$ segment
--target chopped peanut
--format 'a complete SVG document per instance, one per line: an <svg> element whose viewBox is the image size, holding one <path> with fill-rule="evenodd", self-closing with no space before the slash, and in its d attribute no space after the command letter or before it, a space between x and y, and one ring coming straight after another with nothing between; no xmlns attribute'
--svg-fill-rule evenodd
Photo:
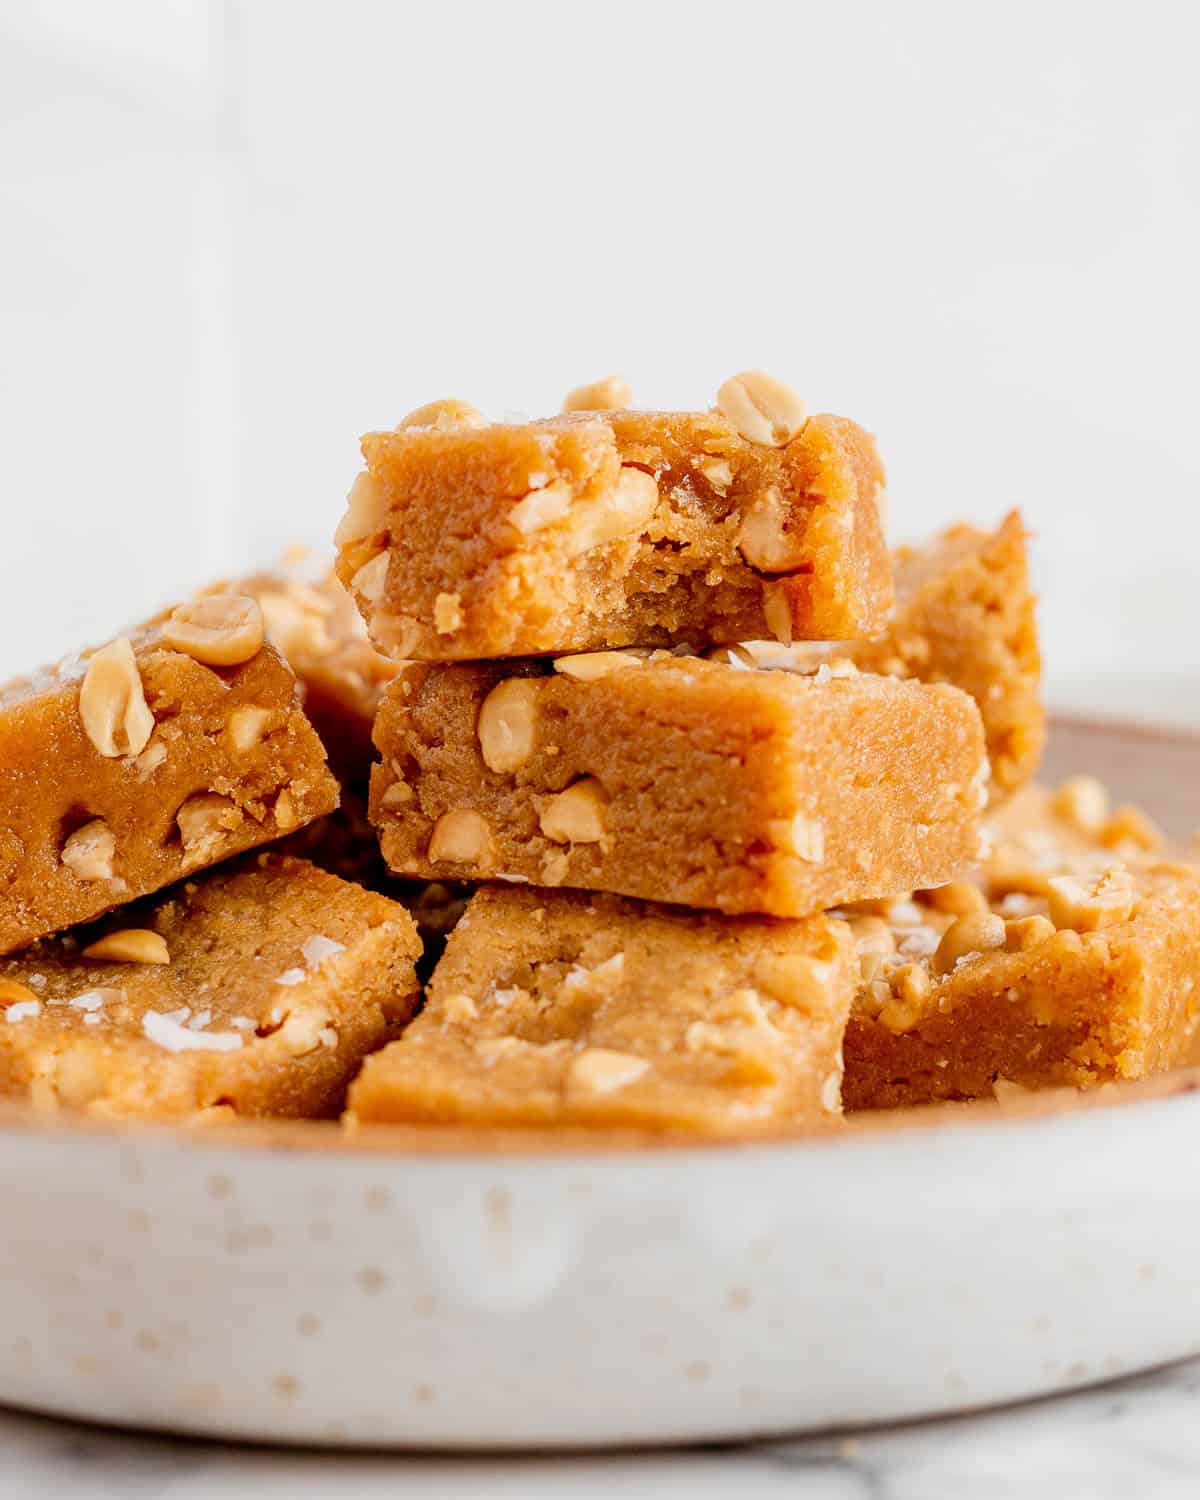
<svg viewBox="0 0 1200 1500"><path fill-rule="evenodd" d="M435 825L429 846L428 855L430 861L481 862L490 851L491 837L489 825L482 815L470 809L456 809L443 814Z"/></svg>
<svg viewBox="0 0 1200 1500"><path fill-rule="evenodd" d="M1040 915L1032 915L1024 918L1010 920L1005 923L1005 948L1009 951L1025 951L1054 936L1056 931L1054 923L1047 917Z"/></svg>
<svg viewBox="0 0 1200 1500"><path fill-rule="evenodd" d="M347 510L335 534L335 544L340 547L378 534L386 529L388 506L386 491L372 475L364 471L357 476L347 498Z"/></svg>
<svg viewBox="0 0 1200 1500"><path fill-rule="evenodd" d="M1093 835L1098 832L1108 816L1109 806L1109 795L1104 785L1095 777L1088 775L1077 775L1065 780L1055 792L1051 805L1054 812L1082 833Z"/></svg>
<svg viewBox="0 0 1200 1500"><path fill-rule="evenodd" d="M632 392L629 383L620 377L614 375L570 390L564 400L563 412L619 410L628 409L632 403Z"/></svg>
<svg viewBox="0 0 1200 1500"><path fill-rule="evenodd" d="M649 1071L650 1064L646 1059L600 1047L591 1047L584 1050L574 1058L567 1071L566 1084L568 1090L580 1090L594 1094L606 1094L622 1089Z"/></svg>
<svg viewBox="0 0 1200 1500"><path fill-rule="evenodd" d="M605 832L605 816L608 799L598 779L589 776L583 778L550 799L542 809L539 820L542 832L548 838L560 843L593 843L603 839Z"/></svg>
<svg viewBox="0 0 1200 1500"><path fill-rule="evenodd" d="M102 819L93 819L76 830L65 840L60 859L80 880L92 881L113 879L116 844L115 837L107 822Z"/></svg>
<svg viewBox="0 0 1200 1500"><path fill-rule="evenodd" d="M924 898L934 909L960 916L981 913L989 909L986 897L981 888L969 882L955 881L944 886L932 889L924 893Z"/></svg>
<svg viewBox="0 0 1200 1500"><path fill-rule="evenodd" d="M1055 927L1082 933L1096 931L1128 920L1133 910L1134 892L1132 878L1124 866L1114 865L1097 876L1065 875L1050 878L1048 882L1049 916Z"/></svg>
<svg viewBox="0 0 1200 1500"><path fill-rule="evenodd" d="M406 415L397 425L397 431L418 427L432 427L439 430L476 429L488 425L482 414L471 404L451 398L439 400L425 404Z"/></svg>
<svg viewBox="0 0 1200 1500"><path fill-rule="evenodd" d="M631 652L618 651L584 653L556 658L553 664L556 673L586 682L597 680L617 670L642 665L645 659Z"/></svg>
<svg viewBox="0 0 1200 1500"><path fill-rule="evenodd" d="M1104 847L1112 849L1129 849L1146 852L1152 852L1162 847L1163 837L1155 825L1137 808L1131 805L1123 805L1115 810L1099 831L1098 840Z"/></svg>
<svg viewBox="0 0 1200 1500"><path fill-rule="evenodd" d="M652 517L659 501L658 486L653 476L635 467L623 467L617 485L604 496L577 504L572 511L566 541L567 557L575 557L605 543L640 532Z"/></svg>

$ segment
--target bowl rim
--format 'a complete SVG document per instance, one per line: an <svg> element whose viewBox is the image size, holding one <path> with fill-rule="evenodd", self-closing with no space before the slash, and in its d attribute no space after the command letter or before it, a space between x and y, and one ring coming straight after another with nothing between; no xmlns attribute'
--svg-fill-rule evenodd
<svg viewBox="0 0 1200 1500"><path fill-rule="evenodd" d="M203 1155L209 1148L234 1149L239 1153L328 1161L331 1157L406 1162L458 1160L477 1164L548 1159L595 1162L603 1159L708 1158L749 1151L787 1154L826 1145L851 1147L923 1134L958 1135L967 1130L995 1131L999 1127L1039 1127L1096 1113L1155 1104L1176 1108L1189 1096L1200 1093L1200 1064L1141 1080L1109 1083L1085 1092L1061 1087L1003 1100L981 1099L892 1110L868 1111L822 1123L710 1138L681 1133L575 1127L485 1127L442 1125L372 1125L349 1130L336 1121L257 1119L194 1125L177 1122L39 1115L17 1103L0 1104L0 1146L29 1139L177 1147Z"/></svg>

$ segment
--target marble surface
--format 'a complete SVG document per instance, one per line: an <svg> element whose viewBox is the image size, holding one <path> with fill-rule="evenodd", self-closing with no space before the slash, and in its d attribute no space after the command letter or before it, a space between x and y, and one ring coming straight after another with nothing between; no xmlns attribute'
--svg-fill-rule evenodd
<svg viewBox="0 0 1200 1500"><path fill-rule="evenodd" d="M947 1420L824 1437L638 1454L507 1457L416 1456L278 1451L116 1433L15 1413L0 1413L0 1500L53 1496L58 1500L277 1500L369 1500L411 1493L425 1500L472 1500L482 1496L586 1500L622 1491L636 1497L736 1497L740 1500L792 1496L813 1500L981 1500L1016 1494L1034 1500L1126 1500L1196 1494L1200 1476L1200 1363L1199 1359L1057 1399Z"/></svg>

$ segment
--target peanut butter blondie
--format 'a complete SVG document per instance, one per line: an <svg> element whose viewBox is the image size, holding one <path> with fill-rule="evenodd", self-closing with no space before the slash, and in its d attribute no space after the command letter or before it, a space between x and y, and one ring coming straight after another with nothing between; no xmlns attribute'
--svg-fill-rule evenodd
<svg viewBox="0 0 1200 1500"><path fill-rule="evenodd" d="M1013 511L993 533L964 524L951 527L925 548L899 548L893 555L896 595L896 611L883 638L844 648L861 670L951 684L970 694L978 704L986 732L994 798L1011 794L1035 774L1045 741L1045 718L1040 699L1041 667L1033 592L1030 587L1025 532L1019 514Z"/></svg>
<svg viewBox="0 0 1200 1500"><path fill-rule="evenodd" d="M1138 808L1130 804L1113 805L1108 789L1096 777L1075 774L1054 788L1031 783L998 809L989 812L987 838L990 849L985 868L988 884L1003 894L1008 890L1045 895L1047 880L1056 873L1064 857L1090 857L1094 864L1113 858L1132 864L1161 858L1168 848L1162 831Z"/></svg>
<svg viewBox="0 0 1200 1500"><path fill-rule="evenodd" d="M338 576L354 595L378 649L395 657L428 660L484 659L628 645L709 644L758 638L843 640L882 630L893 593L877 505L884 474L871 437L847 418L807 415L798 397L764 376L750 373L722 386L717 409L706 413L581 411L527 424L489 424L462 403L436 403L405 419L395 431L368 434L361 443L367 467L354 484L338 534Z"/></svg>
<svg viewBox="0 0 1200 1500"><path fill-rule="evenodd" d="M304 688L304 709L329 754L330 763L345 786L365 789L374 756L370 733L384 690L400 668L398 663L376 651L367 638L367 628L352 599L332 572L312 584L280 573L259 573L235 586L245 593L252 594L262 607L269 641L279 650Z"/></svg>
<svg viewBox="0 0 1200 1500"><path fill-rule="evenodd" d="M497 1126L587 1125L722 1134L825 1119L838 1114L842 1032L854 987L856 965L848 928L821 915L797 922L715 917L641 905L611 896L490 887L478 892L452 934L430 984L424 1009L399 1040L367 1060L348 1098L352 1121L362 1123L419 1121Z"/></svg>
<svg viewBox="0 0 1200 1500"><path fill-rule="evenodd" d="M993 803L1014 792L1035 774L1045 741L1045 717L1040 700L1040 659L1033 592L1030 587L1025 533L1019 514L1013 511L994 533L963 524L950 528L925 547L896 549L892 555L897 605L887 628L879 639L842 645L831 651L823 647L756 648L756 655L769 664L808 670L817 662L847 658L864 671L954 685L971 695L979 706L987 737Z"/></svg>
<svg viewBox="0 0 1200 1500"><path fill-rule="evenodd" d="M801 916L838 902L951 879L978 856L987 767L979 714L973 702L957 689L820 669L812 678L662 653L609 652L513 663L408 664L390 686L377 719L375 738L384 760L372 773L370 809L388 866L396 873L436 880L491 878L602 890L721 911Z"/></svg>
<svg viewBox="0 0 1200 1500"><path fill-rule="evenodd" d="M860 951L863 983L846 1032L846 1107L875 1108L987 1096L1006 1087L1086 1086L1144 1076L1178 1064L1190 1047L1200 1010L1200 871L1159 858L1151 848L1152 830L1131 808L1111 813L1099 806L1091 779L1077 778L1053 795L1029 788L1005 812L1008 821L978 883L958 882L849 916Z"/></svg>
<svg viewBox="0 0 1200 1500"><path fill-rule="evenodd" d="M73 1109L93 1114L212 1118L224 1115L326 1117L341 1110L347 1083L366 1054L397 1034L419 998L413 963L421 947L405 909L286 856L260 854L128 908L95 928L39 942L18 956L0 960L0 1093L27 1101L40 1110Z"/></svg>
<svg viewBox="0 0 1200 1500"><path fill-rule="evenodd" d="M337 805L338 793L319 740L299 706L296 677L264 638L261 612L253 598L232 596L197 599L98 650L0 687L0 952L11 950L147 894L184 876L304 825Z"/></svg>

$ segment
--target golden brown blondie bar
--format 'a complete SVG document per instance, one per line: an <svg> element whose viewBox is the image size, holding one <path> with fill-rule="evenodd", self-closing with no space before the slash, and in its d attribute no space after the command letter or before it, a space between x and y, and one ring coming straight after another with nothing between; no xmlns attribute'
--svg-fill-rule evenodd
<svg viewBox="0 0 1200 1500"><path fill-rule="evenodd" d="M400 1040L368 1059L350 1092L349 1109L357 1124L420 1121L446 1124L615 1126L719 1134L826 1119L838 1113L842 1033L856 977L853 945L845 926L819 916L796 922L718 917L643 905L611 896L491 887L479 890L455 929L429 986L425 1007Z"/></svg>
<svg viewBox="0 0 1200 1500"><path fill-rule="evenodd" d="M199 599L102 648L0 688L0 953L150 893L186 875L304 825L337 805L338 795L321 744L301 709L295 675L264 638L260 607L246 596Z"/></svg>
<svg viewBox="0 0 1200 1500"><path fill-rule="evenodd" d="M618 652L514 663L408 664L392 684L379 713L375 738L384 760L373 772L370 809L388 866L396 873L440 880L493 878L594 889L730 912L801 916L838 902L951 879L977 858L987 770L980 719L973 701L954 689L822 669L812 678L691 658Z"/></svg>
<svg viewBox="0 0 1200 1500"><path fill-rule="evenodd" d="M950 528L924 548L899 548L893 555L897 607L887 630L879 640L854 644L841 649L861 670L954 685L971 695L978 704L986 732L994 798L1011 794L1035 774L1045 741L1045 718L1040 699L1040 659L1033 594L1030 587L1025 532L1019 514L1013 511L993 533L964 524Z"/></svg>
<svg viewBox="0 0 1200 1500"><path fill-rule="evenodd" d="M626 645L708 644L757 638L841 640L870 635L883 627L892 598L890 569L876 505L884 475L871 437L849 419L825 415L807 417L798 398L764 377L748 376L726 384L719 409L708 413L580 412L526 424L488 424L461 403L435 403L391 430L363 438L366 471L356 480L338 535L338 575L355 596L378 649L396 657L433 660L482 659ZM763 415L747 391L774 415Z"/></svg>
<svg viewBox="0 0 1200 1500"><path fill-rule="evenodd" d="M96 1114L170 1116L223 1114L319 1117L337 1113L362 1057L388 1040L410 1016L419 996L413 963L421 948L404 908L288 857L260 854L135 905L94 928L41 942L0 964L0 1094L29 1101L38 1109L74 1109Z"/></svg>
<svg viewBox="0 0 1200 1500"><path fill-rule="evenodd" d="M845 1095L848 1108L875 1108L991 1095L994 1085L1082 1087L1149 1074L1178 1064L1190 1046L1200 1005L1200 872L1155 855L1153 829L1132 809L1104 810L1089 779L1077 778L1053 795L1030 787L1004 811L995 850L983 868L980 884L959 882L850 916L862 958L862 987L847 1029Z"/></svg>

